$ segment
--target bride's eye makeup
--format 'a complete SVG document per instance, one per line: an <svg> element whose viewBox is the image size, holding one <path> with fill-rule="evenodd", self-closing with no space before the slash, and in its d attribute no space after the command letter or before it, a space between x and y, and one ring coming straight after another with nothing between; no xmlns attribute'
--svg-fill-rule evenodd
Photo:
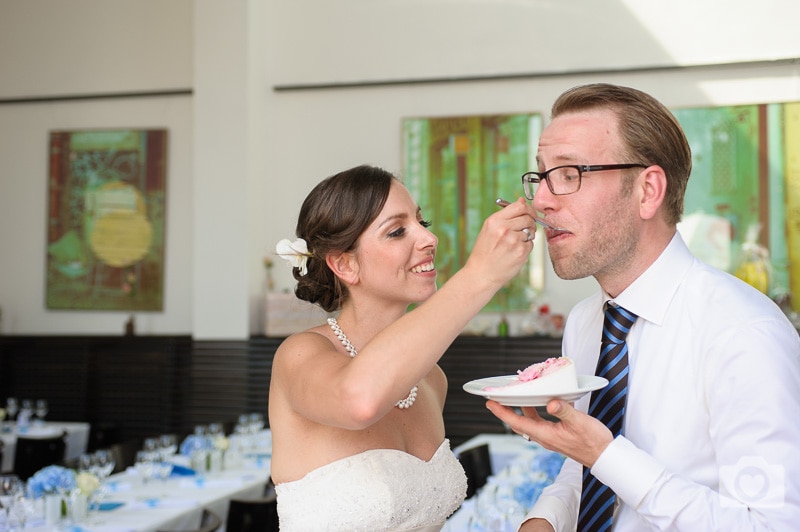
<svg viewBox="0 0 800 532"><path fill-rule="evenodd" d="M390 232L388 236L391 238L396 238L405 235L406 231L406 227L400 227ZM423 220L421 219L417 221L422 227L427 228L431 227L431 222L428 220Z"/></svg>

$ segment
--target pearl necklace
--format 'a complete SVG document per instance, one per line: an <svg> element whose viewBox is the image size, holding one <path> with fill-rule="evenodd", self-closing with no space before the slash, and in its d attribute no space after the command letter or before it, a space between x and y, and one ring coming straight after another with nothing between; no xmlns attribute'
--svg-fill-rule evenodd
<svg viewBox="0 0 800 532"><path fill-rule="evenodd" d="M356 349L339 326L336 318L331 317L327 319L327 321L335 335L339 339L351 358L353 358L358 354ZM406 409L411 407L415 402L418 392L418 386L415 385L410 391L409 395L404 399L397 402L395 406L401 409Z"/></svg>

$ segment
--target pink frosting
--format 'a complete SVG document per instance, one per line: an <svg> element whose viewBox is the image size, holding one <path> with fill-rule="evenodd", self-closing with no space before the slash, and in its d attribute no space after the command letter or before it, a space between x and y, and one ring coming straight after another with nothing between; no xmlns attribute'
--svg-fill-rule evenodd
<svg viewBox="0 0 800 532"><path fill-rule="evenodd" d="M520 382L526 382L531 381L555 372L565 366L570 364L571 362L567 357L551 357L542 362L534 364L523 370L518 370L518 378Z"/></svg>
<svg viewBox="0 0 800 532"><path fill-rule="evenodd" d="M518 370L518 374L517 379L502 386L489 386L482 388L486 391L496 391L515 386L541 378L554 373L568 365L572 364L572 360L566 357L551 357L542 362L534 364L522 370Z"/></svg>

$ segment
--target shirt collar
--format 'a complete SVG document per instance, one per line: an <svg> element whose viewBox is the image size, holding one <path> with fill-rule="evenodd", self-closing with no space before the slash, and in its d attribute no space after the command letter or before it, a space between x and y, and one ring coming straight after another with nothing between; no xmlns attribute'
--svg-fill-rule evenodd
<svg viewBox="0 0 800 532"><path fill-rule="evenodd" d="M603 291L604 300L612 300L618 305L632 312L641 318L658 325L662 324L668 307L680 284L695 260L680 234L677 230L671 241L654 263L628 287L615 298L611 298Z"/></svg>

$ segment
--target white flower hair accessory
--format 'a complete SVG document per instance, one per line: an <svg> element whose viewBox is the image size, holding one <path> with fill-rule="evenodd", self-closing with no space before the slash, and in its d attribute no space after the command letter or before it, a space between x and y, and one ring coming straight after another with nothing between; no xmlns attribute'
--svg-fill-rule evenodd
<svg viewBox="0 0 800 532"><path fill-rule="evenodd" d="M279 241L276 247L276 251L279 256L287 261L294 267L299 268L301 277L307 274L307 261L312 255L308 250L306 240L299 238L292 242L286 238Z"/></svg>

